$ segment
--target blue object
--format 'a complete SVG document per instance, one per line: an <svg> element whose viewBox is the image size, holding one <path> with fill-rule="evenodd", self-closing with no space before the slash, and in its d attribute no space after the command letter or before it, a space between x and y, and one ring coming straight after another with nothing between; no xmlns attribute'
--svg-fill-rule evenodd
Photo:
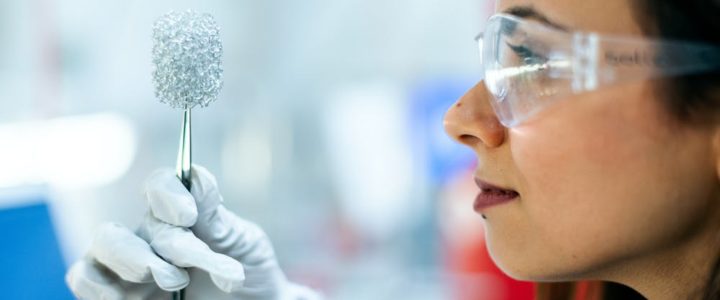
<svg viewBox="0 0 720 300"><path fill-rule="evenodd" d="M422 162L427 168L426 172L433 183L441 184L458 172L471 168L475 161L475 156L469 148L454 141L445 133L443 126L443 120L445 113L450 106L468 90L476 84L476 80L471 78L456 78L445 77L420 81L410 92L411 108L411 126L413 134L414 149L421 153L415 153L421 158Z"/></svg>
<svg viewBox="0 0 720 300"><path fill-rule="evenodd" d="M0 299L74 299L65 284L64 279L66 267L61 254L58 242L51 219L45 197L41 195L23 196L14 195L24 199L11 199L13 203L21 203L13 206L0 208L0 240L3 244L0 248ZM0 196L0 202L8 202L7 196Z"/></svg>

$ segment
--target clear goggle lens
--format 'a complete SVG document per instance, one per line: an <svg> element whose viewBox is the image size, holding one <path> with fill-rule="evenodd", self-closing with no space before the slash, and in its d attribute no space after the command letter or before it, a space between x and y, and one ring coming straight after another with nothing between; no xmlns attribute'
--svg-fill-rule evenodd
<svg viewBox="0 0 720 300"><path fill-rule="evenodd" d="M595 33L571 32L509 15L499 14L489 19L484 33L477 37L486 88L493 98L490 102L501 123L507 127L517 126L559 99L566 98L570 95L594 90L607 85L659 77L688 74L720 69L720 47L684 42L653 40L644 38L613 36L602 36Z"/></svg>
<svg viewBox="0 0 720 300"><path fill-rule="evenodd" d="M545 41L539 38L551 40L549 32L543 32L542 28L518 22L514 19L509 19L498 16L490 19L487 25L486 30L478 44L481 52L485 84L489 92L493 97L491 103L502 124L508 127L514 126L525 120L535 112L540 109L539 100L557 94L557 85L566 83L570 73L567 55L563 55L560 48L549 51Z"/></svg>

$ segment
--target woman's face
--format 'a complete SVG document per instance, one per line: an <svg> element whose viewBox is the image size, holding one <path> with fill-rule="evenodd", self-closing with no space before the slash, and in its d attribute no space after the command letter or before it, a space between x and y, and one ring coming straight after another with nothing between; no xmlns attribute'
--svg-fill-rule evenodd
<svg viewBox="0 0 720 300"><path fill-rule="evenodd" d="M559 101L521 125L509 129L500 125L488 102L489 95L482 81L460 99L446 113L445 126L449 135L474 150L478 158L477 178L518 192L519 196L512 201L479 210L486 219L486 239L491 255L502 269L515 278L538 281L551 280L603 279L633 263L642 264L644 259L661 256L698 236L715 211L718 188L713 130L681 125L667 112L649 82L622 84ZM551 21L571 29L612 34L642 36L642 31L629 0L499 0L496 6L497 13L520 7L529 8Z"/></svg>

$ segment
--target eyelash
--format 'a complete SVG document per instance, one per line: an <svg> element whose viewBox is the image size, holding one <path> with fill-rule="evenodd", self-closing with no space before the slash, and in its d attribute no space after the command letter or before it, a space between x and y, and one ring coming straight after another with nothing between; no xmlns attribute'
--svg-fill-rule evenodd
<svg viewBox="0 0 720 300"><path fill-rule="evenodd" d="M528 47L523 45L514 45L506 43L509 48L517 55L522 58L524 63L533 64L541 64L547 62L547 58L535 52Z"/></svg>

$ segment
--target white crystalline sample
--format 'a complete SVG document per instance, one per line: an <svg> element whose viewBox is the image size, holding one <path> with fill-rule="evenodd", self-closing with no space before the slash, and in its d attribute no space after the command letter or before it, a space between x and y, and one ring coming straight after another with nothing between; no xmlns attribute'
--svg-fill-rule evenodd
<svg viewBox="0 0 720 300"><path fill-rule="evenodd" d="M223 71L221 63L222 51L222 46L219 36L219 28L211 14L202 14L189 10L185 12L169 12L158 19L155 23L153 29L153 41L152 60L154 65L153 76L156 97L162 102L170 105L175 108L191 108L197 105L204 107L214 101L223 85L222 75Z"/></svg>

